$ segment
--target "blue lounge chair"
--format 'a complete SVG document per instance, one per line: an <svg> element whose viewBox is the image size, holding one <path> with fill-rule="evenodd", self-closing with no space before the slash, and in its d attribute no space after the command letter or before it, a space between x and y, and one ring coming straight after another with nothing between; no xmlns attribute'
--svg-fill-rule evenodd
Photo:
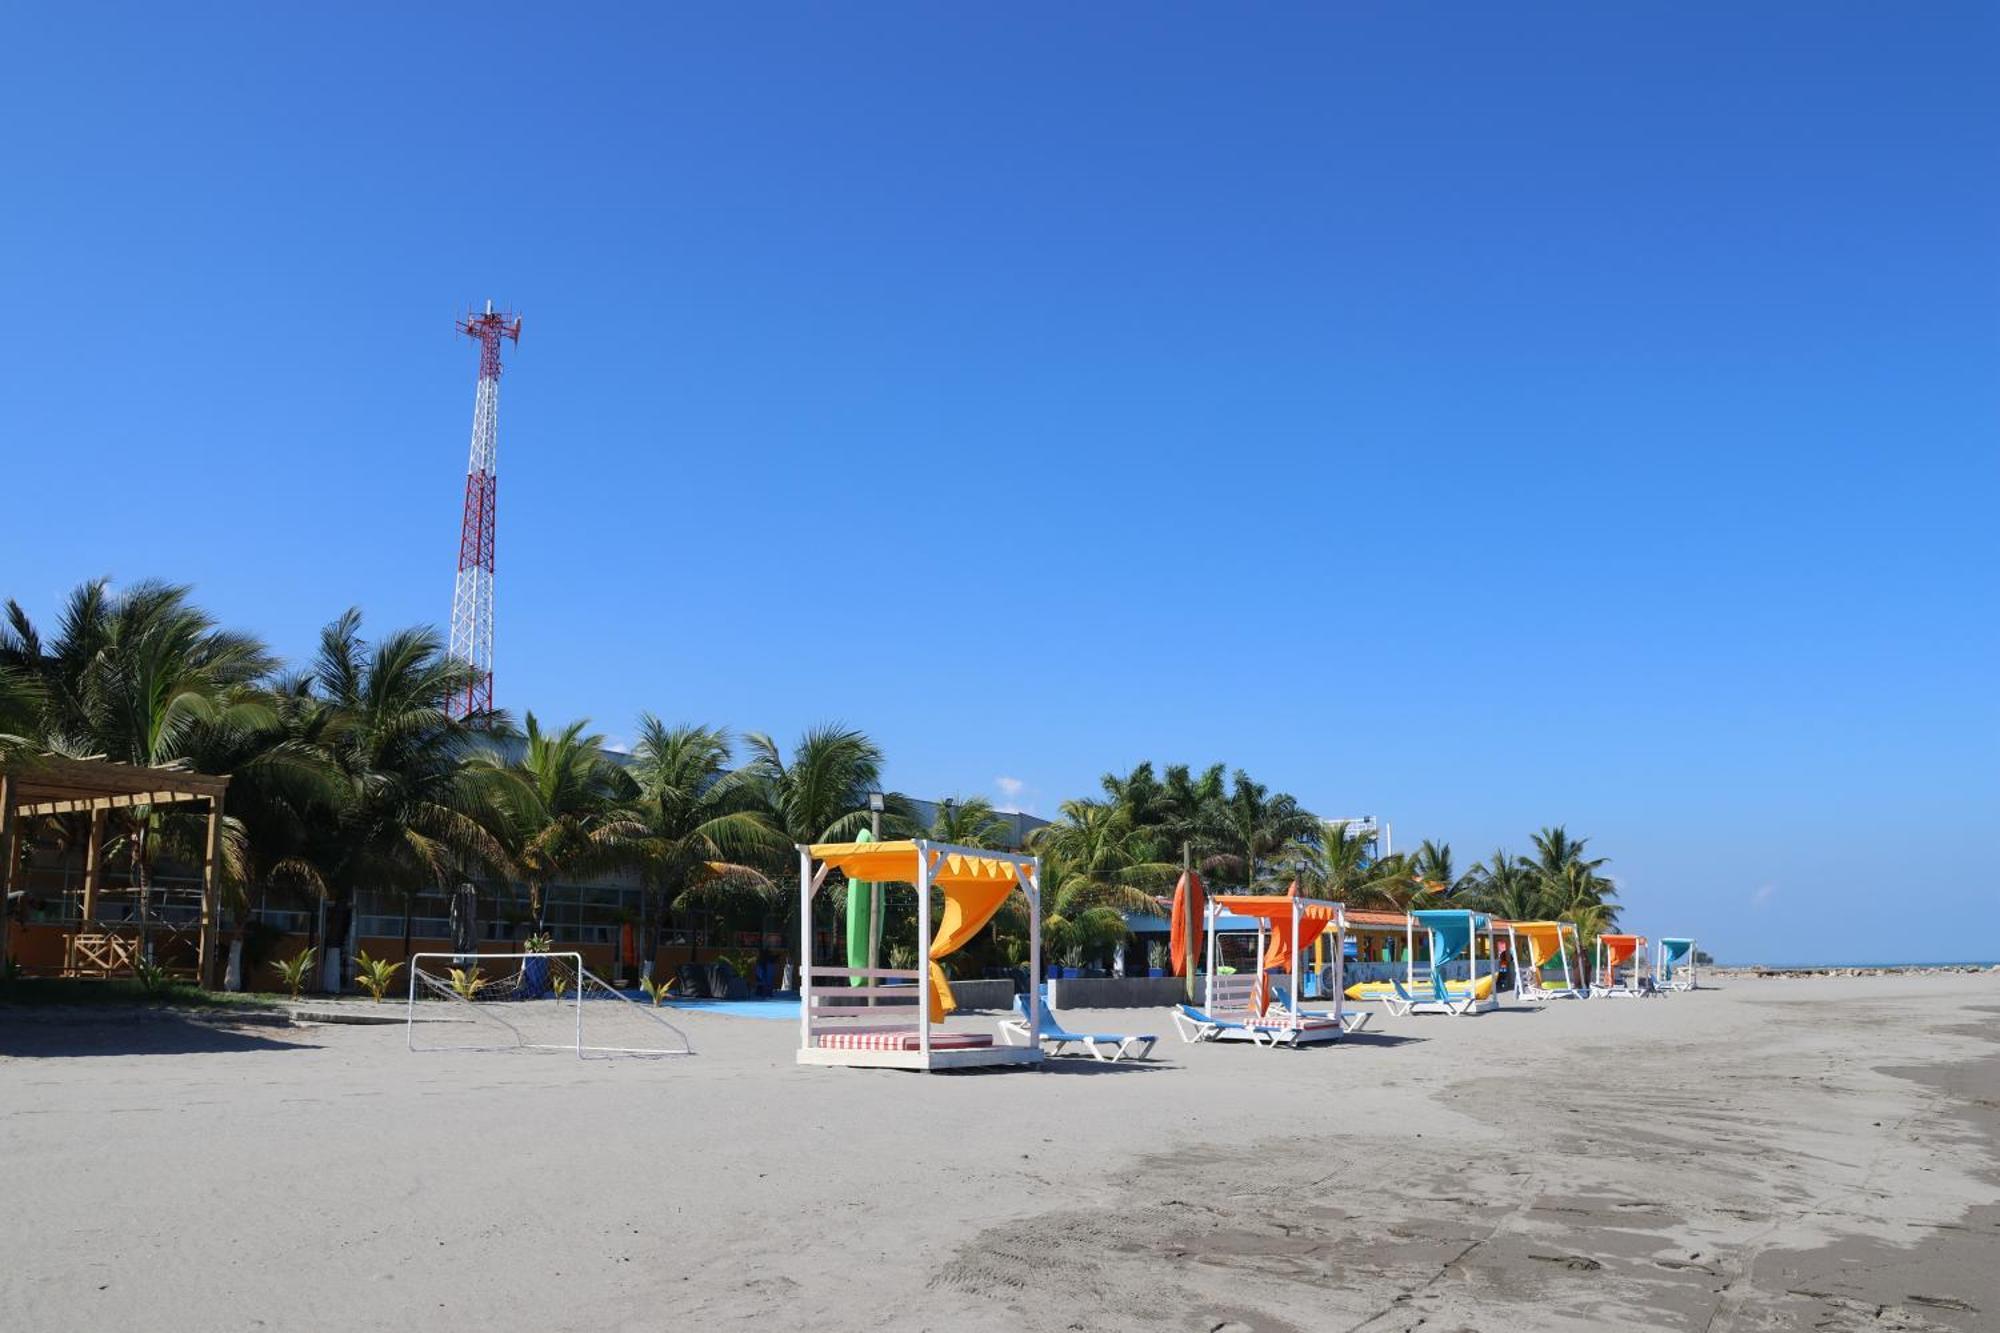
<svg viewBox="0 0 2000 1333"><path fill-rule="evenodd" d="M1157 1039L1151 1035L1086 1034L1071 1033L1061 1027L1044 995L1040 1010L1040 1026L1035 1035L1041 1042L1052 1044L1051 1054L1061 1055L1068 1044L1079 1044L1094 1058L1100 1061L1114 1063L1124 1058L1146 1059ZM1029 1009L1027 995L1018 993L1015 997L1016 1018L1003 1021L1000 1026L1003 1039L1010 1044L1027 1045L1030 1040Z"/></svg>
<svg viewBox="0 0 2000 1333"><path fill-rule="evenodd" d="M1343 1009L1340 1013L1318 1010L1295 1010L1291 1004L1289 986L1273 980L1270 984L1271 1005L1289 1012L1296 1012L1298 1017L1305 1020L1339 1021L1343 1033L1351 1033L1364 1028L1372 1016L1368 1011Z"/></svg>
<svg viewBox="0 0 2000 1333"><path fill-rule="evenodd" d="M1224 1032L1241 1032L1256 1045L1272 1044L1274 1039L1271 1034L1249 1024L1215 1017L1190 1004L1182 1003L1177 1006L1172 1015L1176 1027L1183 1041L1189 1043L1216 1039Z"/></svg>

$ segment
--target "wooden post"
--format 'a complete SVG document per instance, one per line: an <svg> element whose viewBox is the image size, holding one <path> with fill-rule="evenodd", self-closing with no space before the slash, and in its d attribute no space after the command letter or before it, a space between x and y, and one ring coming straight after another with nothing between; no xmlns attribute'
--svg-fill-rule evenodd
<svg viewBox="0 0 2000 1333"><path fill-rule="evenodd" d="M16 853L16 830L13 785L10 775L0 772L0 967L9 959L8 938L12 908L11 894Z"/></svg>
<svg viewBox="0 0 2000 1333"><path fill-rule="evenodd" d="M108 816L107 811L101 808L91 811L84 877L81 917L85 927L92 926L97 922L103 874L103 842Z"/></svg>
<svg viewBox="0 0 2000 1333"><path fill-rule="evenodd" d="M205 990L220 989L217 974L219 925L222 819L221 796L210 796L204 857L202 898L198 952L197 983Z"/></svg>

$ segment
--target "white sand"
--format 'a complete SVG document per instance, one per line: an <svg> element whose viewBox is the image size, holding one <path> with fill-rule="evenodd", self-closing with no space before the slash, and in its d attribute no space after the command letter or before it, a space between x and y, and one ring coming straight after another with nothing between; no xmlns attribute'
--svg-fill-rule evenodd
<svg viewBox="0 0 2000 1333"><path fill-rule="evenodd" d="M1036 1072L940 1076L794 1067L792 1025L708 1015L685 1019L701 1053L693 1060L599 1063L546 1054L410 1056L399 1028L220 1029L206 1022L99 1014L83 1022L0 1009L0 1329L645 1329L747 1326L840 1329L1606 1329L2000 1328L1999 975L1813 980L1728 979L1719 990L1655 1000L1570 1003L1470 1018L1376 1019L1389 1041L1292 1052L1179 1044L1162 1012L1073 1013L1073 1026L1160 1032L1154 1066L1113 1069L1068 1059Z"/></svg>

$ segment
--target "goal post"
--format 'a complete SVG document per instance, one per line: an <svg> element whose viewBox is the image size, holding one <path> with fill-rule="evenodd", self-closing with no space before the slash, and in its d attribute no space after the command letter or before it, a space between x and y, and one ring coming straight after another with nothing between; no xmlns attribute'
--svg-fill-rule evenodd
<svg viewBox="0 0 2000 1333"><path fill-rule="evenodd" d="M572 1051L580 1058L626 1056L644 1057L693 1054L687 1036L653 1006L634 1001L589 971L577 952L471 953L418 953L410 959L407 1046L413 1052L528 1050Z"/></svg>

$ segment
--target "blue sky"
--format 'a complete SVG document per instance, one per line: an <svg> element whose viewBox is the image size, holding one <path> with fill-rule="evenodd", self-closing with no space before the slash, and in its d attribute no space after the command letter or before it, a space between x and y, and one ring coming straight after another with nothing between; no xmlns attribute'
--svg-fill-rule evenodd
<svg viewBox="0 0 2000 1333"><path fill-rule="evenodd" d="M1724 958L2000 956L1932 912L1993 913L1996 411L2000 113L1994 10L1982 4L1539 4L673 6L47 6L13 15L0 57L8 205L0 214L0 432L7 464L0 588L43 617L84 576L170 577L293 655L350 603L379 628L447 619L476 359L452 317L488 297L526 313L501 400L498 702L628 735L640 710L776 733L842 718L883 741L899 788L1008 796L1041 813L1141 758L1239 764L1329 815L1376 813L1471 860L1559 821L1614 859L1634 929L1696 935Z"/></svg>

